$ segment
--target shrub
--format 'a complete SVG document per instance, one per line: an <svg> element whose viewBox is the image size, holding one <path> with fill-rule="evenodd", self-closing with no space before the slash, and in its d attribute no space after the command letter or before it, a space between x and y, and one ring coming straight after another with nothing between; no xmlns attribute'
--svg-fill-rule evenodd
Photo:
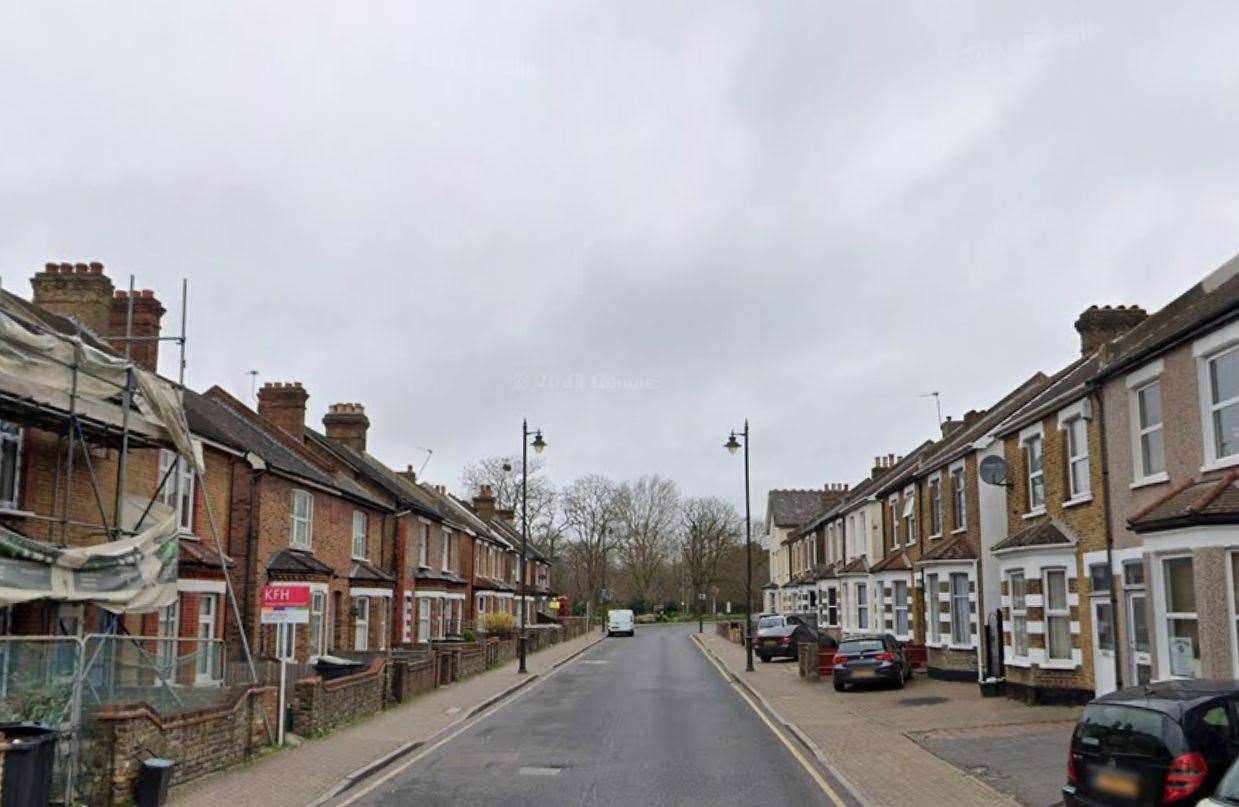
<svg viewBox="0 0 1239 807"><path fill-rule="evenodd" d="M467 628L463 630L461 635L462 641L468 642L472 642L476 641L476 635L472 629Z"/></svg>
<svg viewBox="0 0 1239 807"><path fill-rule="evenodd" d="M515 631L516 621L514 615L504 612L490 612L484 614L482 618L482 628L487 634L504 637L512 635Z"/></svg>

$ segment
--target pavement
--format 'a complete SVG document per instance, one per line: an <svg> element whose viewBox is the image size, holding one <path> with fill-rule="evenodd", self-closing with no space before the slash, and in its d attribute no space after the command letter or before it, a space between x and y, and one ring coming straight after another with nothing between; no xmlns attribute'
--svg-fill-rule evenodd
<svg viewBox="0 0 1239 807"><path fill-rule="evenodd" d="M382 769L453 729L473 720L483 707L532 684L600 640L599 632L593 632L527 656L528 674L517 674L515 661L457 683L431 690L406 704L382 712L295 747L282 749L172 789L169 803L178 807L261 804L265 807L301 807L330 800L333 795L381 773Z"/></svg>
<svg viewBox="0 0 1239 807"><path fill-rule="evenodd" d="M1043 807L1060 802L1068 739L1080 712L1078 707L1027 706L1009 698L982 698L976 685L916 678L903 689L877 689L836 693L827 678L818 683L800 680L795 662L757 664L754 673L744 672L744 649L710 632L700 635L700 646L719 661L741 683L789 725L851 789L851 796L867 804L1025 805Z"/></svg>
<svg viewBox="0 0 1239 807"><path fill-rule="evenodd" d="M635 636L607 639L478 721L414 755L340 801L339 805L427 804L464 805L501 803L513 807L556 805L687 805L828 804L832 801L815 779L822 774L799 761L802 752L775 733L691 640L697 626L638 626ZM856 805L847 799L834 803Z"/></svg>

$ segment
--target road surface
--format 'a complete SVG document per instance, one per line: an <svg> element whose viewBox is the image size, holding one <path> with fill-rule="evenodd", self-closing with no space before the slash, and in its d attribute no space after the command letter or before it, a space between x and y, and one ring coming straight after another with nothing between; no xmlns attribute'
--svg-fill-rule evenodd
<svg viewBox="0 0 1239 807"><path fill-rule="evenodd" d="M459 805L502 804L506 807L574 805L811 805L832 803L805 768L691 641L695 626L639 626L635 638L609 638L438 747L431 746L385 781L359 786L353 797L358 805Z"/></svg>

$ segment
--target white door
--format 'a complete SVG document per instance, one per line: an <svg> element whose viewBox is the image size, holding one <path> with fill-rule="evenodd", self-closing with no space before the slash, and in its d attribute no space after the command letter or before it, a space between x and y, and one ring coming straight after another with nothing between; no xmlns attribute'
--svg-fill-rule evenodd
<svg viewBox="0 0 1239 807"><path fill-rule="evenodd" d="M354 597L354 651L368 651L369 627L370 617L369 608L370 602L368 597Z"/></svg>
<svg viewBox="0 0 1239 807"><path fill-rule="evenodd" d="M418 598L418 629L417 640L421 642L429 641L431 629L431 598Z"/></svg>
<svg viewBox="0 0 1239 807"><path fill-rule="evenodd" d="M199 600L198 628L197 633L198 642L196 669L196 682L200 684L218 681L221 677L218 668L218 644L215 640L218 596L214 594L201 594Z"/></svg>
<svg viewBox="0 0 1239 807"><path fill-rule="evenodd" d="M1099 696L1116 690L1115 647L1115 623L1112 603L1107 598L1093 598L1091 603L1093 624L1093 643L1095 692Z"/></svg>
<svg viewBox="0 0 1239 807"><path fill-rule="evenodd" d="M1126 592L1126 621L1127 625L1126 638L1127 657L1129 666L1127 684L1136 685L1148 683L1152 677L1152 662L1147 617L1147 596L1144 590Z"/></svg>

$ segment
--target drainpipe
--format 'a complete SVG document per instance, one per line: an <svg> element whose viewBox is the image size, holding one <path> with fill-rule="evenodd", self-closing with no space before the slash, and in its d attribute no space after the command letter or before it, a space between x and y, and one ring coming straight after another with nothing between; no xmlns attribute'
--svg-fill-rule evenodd
<svg viewBox="0 0 1239 807"><path fill-rule="evenodd" d="M1103 402L1100 389L1090 382L1090 394L1094 404L1095 416L1098 424L1101 455L1103 506L1106 548L1106 561L1109 574L1109 597L1111 612L1114 670L1116 687L1121 687L1124 682L1122 659L1122 644L1119 640L1118 622L1119 618L1113 552L1113 533L1111 521L1111 513L1112 507L1109 483L1108 445ZM1093 628L1095 643L1097 627L1095 624Z"/></svg>
<svg viewBox="0 0 1239 807"><path fill-rule="evenodd" d="M262 460L251 453L247 458L247 463L250 467L249 494L246 522L246 556L245 561L247 568L244 578L244 624L240 627L251 640L252 646L259 647L261 637L254 631L252 608L254 597L254 588L258 575L258 569L256 555L257 533L257 500L260 477L265 473L266 467Z"/></svg>

